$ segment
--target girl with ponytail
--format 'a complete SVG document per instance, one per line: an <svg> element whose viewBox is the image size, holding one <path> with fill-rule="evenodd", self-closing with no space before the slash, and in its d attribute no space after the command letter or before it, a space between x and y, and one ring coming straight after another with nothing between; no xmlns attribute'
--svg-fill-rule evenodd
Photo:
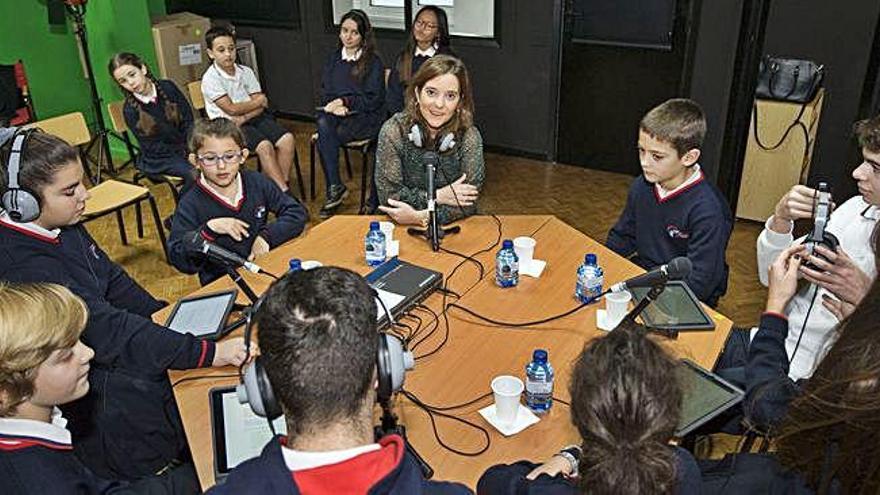
<svg viewBox="0 0 880 495"><path fill-rule="evenodd" d="M180 177L184 180L183 192L187 191L194 182L194 169L187 159L187 140L193 124L193 113L188 101L171 80L156 80L140 57L135 54L123 52L115 55L109 60L108 71L125 94L124 115L128 129L136 136L141 148L136 167L147 175L168 175Z"/></svg>
<svg viewBox="0 0 880 495"><path fill-rule="evenodd" d="M669 444L679 420L682 398L681 384L675 379L678 363L660 345L647 336L644 327L626 321L613 331L588 343L574 364L570 385L572 421L581 435L581 444L564 448L541 466L527 461L491 467L481 478L476 492L480 494L613 494L617 495L658 494L701 494L700 471L691 453Z"/></svg>

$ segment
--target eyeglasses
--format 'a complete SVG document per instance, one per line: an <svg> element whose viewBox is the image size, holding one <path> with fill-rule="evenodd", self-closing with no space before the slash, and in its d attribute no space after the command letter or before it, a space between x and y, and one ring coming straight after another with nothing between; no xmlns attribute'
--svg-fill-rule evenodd
<svg viewBox="0 0 880 495"><path fill-rule="evenodd" d="M433 29L437 28L437 24L431 23L427 21L422 20L418 20L413 24L416 26L425 29Z"/></svg>
<svg viewBox="0 0 880 495"><path fill-rule="evenodd" d="M228 151L221 155L212 154L202 155L198 155L197 158L200 163L205 166L212 167L217 166L221 160L226 164L229 165L240 163L243 155L242 151Z"/></svg>

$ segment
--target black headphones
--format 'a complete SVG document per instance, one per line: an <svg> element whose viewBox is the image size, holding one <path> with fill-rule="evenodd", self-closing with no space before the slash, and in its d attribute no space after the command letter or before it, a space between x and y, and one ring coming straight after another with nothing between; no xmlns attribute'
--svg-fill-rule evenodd
<svg viewBox="0 0 880 495"><path fill-rule="evenodd" d="M407 350L401 339L389 333L377 332L377 367L378 383L377 398L380 403L389 401L394 393L402 388L407 370L411 370L414 366L413 354ZM273 390L262 360L262 356L258 356L241 374L241 382L236 389L238 399L241 404L249 403L254 413L271 421L281 416L283 412ZM260 298L248 313L245 334L245 344L249 353L253 317L263 303L263 298ZM390 324L390 328L394 326L394 321L390 311L374 289L374 296L380 303Z"/></svg>
<svg viewBox="0 0 880 495"><path fill-rule="evenodd" d="M26 223L35 220L40 216L41 208L39 196L32 191L20 185L20 172L21 158L26 149L30 136L39 129L25 129L11 128L11 132L3 140L4 136L0 135L0 146L11 140L11 145L6 166L7 178L6 189L0 197L0 203L11 219L18 223Z"/></svg>
<svg viewBox="0 0 880 495"><path fill-rule="evenodd" d="M422 148L425 143L421 127L418 123L414 123L410 129L410 131L407 136L412 143L418 148ZM454 133L450 132L442 137L436 144L436 152L443 153L452 149L456 144Z"/></svg>
<svg viewBox="0 0 880 495"><path fill-rule="evenodd" d="M826 229L830 217L832 205L831 194L829 185L825 182L819 182L814 198L813 215L813 228L803 243L808 246L811 254L821 257L815 250L816 246L821 245L832 251L836 251L839 245L839 241L837 237Z"/></svg>

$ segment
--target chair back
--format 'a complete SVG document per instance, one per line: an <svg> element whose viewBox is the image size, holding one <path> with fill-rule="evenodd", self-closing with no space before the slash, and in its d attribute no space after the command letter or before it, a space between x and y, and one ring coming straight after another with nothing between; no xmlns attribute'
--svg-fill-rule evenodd
<svg viewBox="0 0 880 495"><path fill-rule="evenodd" d="M41 129L45 132L54 135L63 139L73 146L79 146L87 143L91 140L91 136L83 114L80 111L38 121L26 126L28 128L36 127Z"/></svg>
<svg viewBox="0 0 880 495"><path fill-rule="evenodd" d="M124 101L121 100L108 103L107 108L113 130L118 133L124 133L128 131L124 116Z"/></svg>
<svg viewBox="0 0 880 495"><path fill-rule="evenodd" d="M187 84L187 87L193 107L196 110L201 111L205 109L205 103L203 95L201 89L201 80L196 80L198 81L193 81Z"/></svg>

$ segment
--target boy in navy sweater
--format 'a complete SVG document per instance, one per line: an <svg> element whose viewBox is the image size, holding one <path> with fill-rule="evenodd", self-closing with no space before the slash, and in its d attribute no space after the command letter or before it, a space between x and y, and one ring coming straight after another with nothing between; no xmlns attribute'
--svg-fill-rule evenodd
<svg viewBox="0 0 880 495"><path fill-rule="evenodd" d="M624 211L608 235L606 245L620 255L627 257L648 271L680 256L687 256L694 266L686 282L700 300L714 307L727 288L728 268L725 259L725 252L732 228L732 217L729 207L718 189L706 180L697 162L706 130L705 116L698 104L688 99L671 99L649 111L640 123L638 147L643 174L634 181L630 189Z"/></svg>
<svg viewBox="0 0 880 495"><path fill-rule="evenodd" d="M190 161L202 172L193 190L182 198L175 213L168 244L171 263L184 273L198 273L200 282L204 285L226 274L225 267L206 258L204 254L192 249L192 238L198 236L250 260L284 243L302 232L308 219L308 213L298 201L285 194L273 183L258 173L239 169L247 157L243 133L233 122L224 118L199 122L192 131ZM267 216L271 211L275 216L275 221L270 223Z"/></svg>
<svg viewBox="0 0 880 495"><path fill-rule="evenodd" d="M425 480L415 460L406 450L404 440L396 434L375 440L373 422L376 399L378 349L374 292L361 276L342 268L322 267L313 270L293 272L274 283L265 294L263 303L256 316L261 354L260 361L274 396L287 416L287 436L271 439L259 457L247 461L233 469L223 485L215 486L210 493L361 494L470 494L463 485Z"/></svg>
<svg viewBox="0 0 880 495"><path fill-rule="evenodd" d="M132 484L98 478L73 455L72 436L57 406L83 397L89 390L88 372L94 351L79 340L88 318L86 304L63 286L52 284L32 284L12 285L0 282L0 364L0 440L0 493L23 494L196 493L199 487L192 478L178 476L180 469L173 469L161 476L149 477Z"/></svg>
<svg viewBox="0 0 880 495"><path fill-rule="evenodd" d="M151 296L106 255L79 222L89 195L82 181L84 173L77 150L57 137L37 132L19 142L23 135L17 134L11 140L24 148L19 153L2 144L12 132L0 128L0 195L8 191L13 180L32 193L39 202L36 211L5 211L17 205L5 200L0 213L0 280L22 283L54 283L67 287L84 301L89 309L88 322L82 336L84 343L94 349L95 355L89 374L91 389L85 397L64 407L77 446L76 455L100 477L135 479L187 461L188 450L167 374L168 369L188 369L207 366L239 365L245 358L243 339L230 339L217 343L197 339L191 334L181 334L151 322L151 315L166 304ZM18 159L18 173L10 173L8 166L14 154Z"/></svg>

